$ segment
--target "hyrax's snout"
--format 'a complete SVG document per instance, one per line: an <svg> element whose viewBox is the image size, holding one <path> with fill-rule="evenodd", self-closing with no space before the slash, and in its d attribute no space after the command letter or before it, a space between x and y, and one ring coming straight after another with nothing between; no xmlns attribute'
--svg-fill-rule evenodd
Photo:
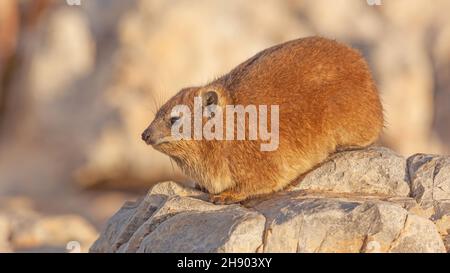
<svg viewBox="0 0 450 273"><path fill-rule="evenodd" d="M155 134L154 135L154 130L150 125L149 127L145 129L141 136L143 141L145 141L148 145L152 145L156 143Z"/></svg>
<svg viewBox="0 0 450 273"><path fill-rule="evenodd" d="M144 131L141 135L143 141L145 141L148 145L152 145L154 147L158 146L163 143L167 142L167 130L166 130L164 122L163 122L159 120L154 120Z"/></svg>

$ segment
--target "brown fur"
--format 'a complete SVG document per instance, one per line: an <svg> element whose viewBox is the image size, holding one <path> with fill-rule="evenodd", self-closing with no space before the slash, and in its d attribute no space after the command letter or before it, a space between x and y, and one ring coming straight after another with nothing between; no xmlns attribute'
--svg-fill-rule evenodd
<svg viewBox="0 0 450 273"><path fill-rule="evenodd" d="M215 90L219 95L219 105L279 105L280 112L279 145L278 149L272 152L260 152L260 141L205 141L184 140L163 143L154 147L173 158L183 171L214 196L213 200L224 203L238 202L254 196L275 192L285 187L295 179L326 159L331 154L337 150L347 147L365 147L376 141L383 127L382 105L376 88L367 65L360 53L340 43L320 37L309 37L288 42L266 49L238 66L229 73L206 85L182 90L161 107L154 120L144 134L149 139L157 139L170 135L168 121L172 107L178 104L186 104L192 109L194 96L198 96L210 90Z"/></svg>

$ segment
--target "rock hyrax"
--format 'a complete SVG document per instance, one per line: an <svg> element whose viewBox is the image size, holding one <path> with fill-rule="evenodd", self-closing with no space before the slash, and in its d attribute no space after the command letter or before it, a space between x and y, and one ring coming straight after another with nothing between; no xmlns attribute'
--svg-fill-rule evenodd
<svg viewBox="0 0 450 273"><path fill-rule="evenodd" d="M291 41L266 49L239 65L227 74L202 86L184 88L162 106L149 126L142 135L143 140L157 150L170 156L188 176L211 194L211 199L217 203L230 203L242 201L251 197L271 193L282 189L318 164L322 162L331 154L340 149L368 146L376 141L383 127L383 111L378 93L367 64L359 52L345 45L332 40L318 37L309 37ZM202 126L215 116L208 110L212 105L225 111L226 105L277 105L279 110L278 144L275 150L263 151L260 144L265 142L260 139L229 140L221 139L184 139L174 138L171 129L184 115L174 116L172 109L178 105L185 105L194 113L194 98L203 102L204 116L199 117ZM240 123L249 121L248 114ZM241 125L237 120L234 129ZM246 133L250 135L250 129L246 128Z"/></svg>

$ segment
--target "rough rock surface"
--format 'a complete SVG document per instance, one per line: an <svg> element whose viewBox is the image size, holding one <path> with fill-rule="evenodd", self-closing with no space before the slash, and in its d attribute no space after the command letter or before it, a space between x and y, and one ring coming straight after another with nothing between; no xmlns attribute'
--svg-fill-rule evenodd
<svg viewBox="0 0 450 273"><path fill-rule="evenodd" d="M326 162L303 177L302 182L282 192L238 204L221 206L209 203L205 193L170 182L161 183L153 187L142 200L125 204L110 220L100 237L91 248L90 252L445 252L448 247L450 224L449 188L450 163L448 158L434 156L416 155L407 160L384 148L372 148L364 150L343 152L332 157ZM426 206L430 201L433 207Z"/></svg>
<svg viewBox="0 0 450 273"><path fill-rule="evenodd" d="M363 153L360 151L350 151L343 153L336 154L314 171L307 174L298 185L294 186L292 190L313 190L326 191L340 193L353 193L375 195L408 196L410 191L406 171L406 161L400 156L395 154L386 148L377 147L368 149Z"/></svg>
<svg viewBox="0 0 450 273"><path fill-rule="evenodd" d="M142 200L125 204L110 220L100 237L91 248L91 252L445 252L449 245L450 217L450 205L448 197L450 193L449 181L450 159L438 156L416 155L407 160L385 148L374 147L364 150L343 152L333 156L327 161L303 177L300 183L282 192L240 204L221 206L208 203L206 194L171 182L161 183L153 187Z"/></svg>
<svg viewBox="0 0 450 273"><path fill-rule="evenodd" d="M417 202L425 207L442 204L450 202L450 157L418 154L408 158L408 170L411 181L411 187L412 195L417 201Z"/></svg>
<svg viewBox="0 0 450 273"><path fill-rule="evenodd" d="M408 159L408 170L411 183L411 194L416 200L419 205L429 212L430 218L435 222L439 232L443 237L447 250L450 250L450 157L434 155L417 154Z"/></svg>

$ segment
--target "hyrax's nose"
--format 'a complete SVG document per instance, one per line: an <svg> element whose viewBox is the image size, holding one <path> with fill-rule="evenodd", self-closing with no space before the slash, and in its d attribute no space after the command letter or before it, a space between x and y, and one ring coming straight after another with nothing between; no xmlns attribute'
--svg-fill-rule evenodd
<svg viewBox="0 0 450 273"><path fill-rule="evenodd" d="M154 143L153 142L151 137L152 133L150 128L146 128L148 129L145 129L141 136L143 141L144 141L148 144L150 145Z"/></svg>

